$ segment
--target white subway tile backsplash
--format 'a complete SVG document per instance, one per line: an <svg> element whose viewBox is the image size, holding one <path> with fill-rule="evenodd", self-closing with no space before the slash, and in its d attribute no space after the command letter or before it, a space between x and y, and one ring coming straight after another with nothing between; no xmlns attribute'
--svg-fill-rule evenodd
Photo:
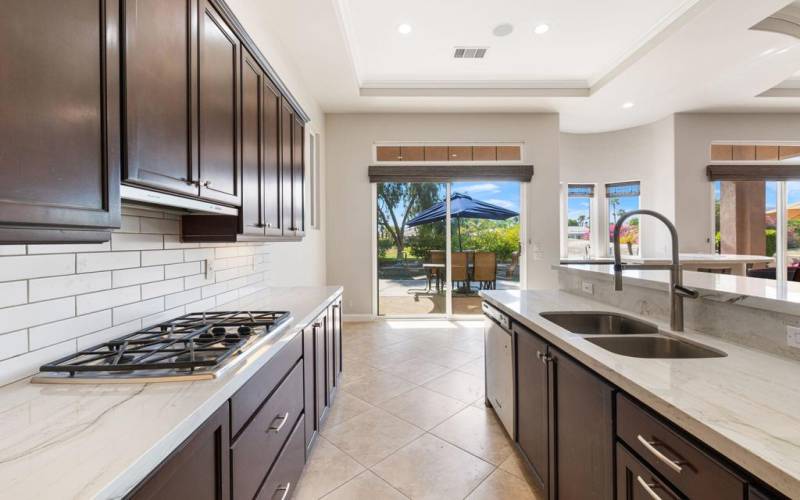
<svg viewBox="0 0 800 500"><path fill-rule="evenodd" d="M75 259L74 255L65 254L64 255L13 256L0 258L0 282L33 278L48 276L71 274L75 272Z"/></svg>
<svg viewBox="0 0 800 500"><path fill-rule="evenodd" d="M40 350L28 352L5 360L0 362L0 386L13 382L22 378L36 373L41 365L72 353L76 352L76 341L71 339L71 340L45 348Z"/></svg>
<svg viewBox="0 0 800 500"><path fill-rule="evenodd" d="M164 297L165 301L165 308L171 308L183 305L188 303L197 301L201 299L201 289L194 289L186 291L168 295Z"/></svg>
<svg viewBox="0 0 800 500"><path fill-rule="evenodd" d="M163 266L155 266L151 267L144 267L122 270L113 271L113 287L121 287L144 283L160 281L164 279L164 270Z"/></svg>
<svg viewBox="0 0 800 500"><path fill-rule="evenodd" d="M113 309L113 320L115 325L128 322L135 319L149 316L164 310L164 301L163 297L159 297L152 299L117 307Z"/></svg>
<svg viewBox="0 0 800 500"><path fill-rule="evenodd" d="M141 285L142 291L142 300L165 295L175 293L183 290L183 278L177 278L175 279L168 280Z"/></svg>
<svg viewBox="0 0 800 500"><path fill-rule="evenodd" d="M28 302L28 292L27 281L18 281L14 282L0 283L0 308L18 305Z"/></svg>
<svg viewBox="0 0 800 500"><path fill-rule="evenodd" d="M111 241L112 250L117 251L143 250L163 249L163 236L159 234L137 234L113 233Z"/></svg>
<svg viewBox="0 0 800 500"><path fill-rule="evenodd" d="M15 356L28 352L28 334L27 330L20 330L18 331L0 335L0 361Z"/></svg>
<svg viewBox="0 0 800 500"><path fill-rule="evenodd" d="M0 256L25 255L26 253L26 245L0 245Z"/></svg>
<svg viewBox="0 0 800 500"><path fill-rule="evenodd" d="M142 251L141 255L141 265L144 266L158 265L180 263L184 261L184 251L179 249L175 250Z"/></svg>
<svg viewBox="0 0 800 500"><path fill-rule="evenodd" d="M92 333L81 336L77 338L77 350L85 349L136 331L140 329L142 324L141 319L135 319L135 320Z"/></svg>
<svg viewBox="0 0 800 500"><path fill-rule="evenodd" d="M111 272L97 272L93 273L79 274L48 278L33 279L29 281L29 300L32 302L98 291L111 288Z"/></svg>
<svg viewBox="0 0 800 500"><path fill-rule="evenodd" d="M140 287L137 285L123 288L114 289L77 296L77 314L84 314L121 305L139 301L141 298Z"/></svg>
<svg viewBox="0 0 800 500"><path fill-rule="evenodd" d="M180 233L180 223L178 220L145 218L141 218L140 223L140 233L149 233L167 235L176 235Z"/></svg>
<svg viewBox="0 0 800 500"><path fill-rule="evenodd" d="M180 241L180 214L124 204L122 226L112 234L112 242L97 244L31 245L0 245L0 385L36 373L40 365L65 355L132 332L150 324L171 319L187 312L207 310L264 287L269 269L269 244L252 244L184 243ZM216 260L218 272L205 275L205 260Z"/></svg>
<svg viewBox="0 0 800 500"><path fill-rule="evenodd" d="M81 273L139 267L140 263L140 252L106 252L108 253L85 254L77 254L77 272Z"/></svg>
<svg viewBox="0 0 800 500"><path fill-rule="evenodd" d="M72 318L65 320L34 327L29 329L30 349L35 350L70 339L110 327L112 323L111 310L104 310L98 312Z"/></svg>
<svg viewBox="0 0 800 500"><path fill-rule="evenodd" d="M188 262L190 263L174 264L165 266L165 279L169 279L201 273L202 269L201 262Z"/></svg>
<svg viewBox="0 0 800 500"><path fill-rule="evenodd" d="M68 297L66 298L58 299L30 304L11 307L0 309L0 333L13 331L47 323L75 316L75 297Z"/></svg>

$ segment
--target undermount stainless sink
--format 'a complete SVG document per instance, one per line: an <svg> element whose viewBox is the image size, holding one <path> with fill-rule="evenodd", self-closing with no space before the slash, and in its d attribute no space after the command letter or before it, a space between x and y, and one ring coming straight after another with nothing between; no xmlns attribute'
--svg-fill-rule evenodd
<svg viewBox="0 0 800 500"><path fill-rule="evenodd" d="M675 358L679 359L696 358L712 358L728 356L724 352L676 339L660 335L653 336L605 337L592 337L585 340L617 354L633 357L644 358Z"/></svg>
<svg viewBox="0 0 800 500"><path fill-rule="evenodd" d="M576 311L574 312L549 312L541 313L542 317L573 333L588 335L615 335L638 334L655 334L659 331L657 326L625 315L610 312Z"/></svg>

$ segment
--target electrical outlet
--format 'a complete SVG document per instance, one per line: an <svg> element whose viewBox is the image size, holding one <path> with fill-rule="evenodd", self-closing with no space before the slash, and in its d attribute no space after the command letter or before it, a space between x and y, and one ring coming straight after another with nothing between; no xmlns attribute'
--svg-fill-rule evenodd
<svg viewBox="0 0 800 500"><path fill-rule="evenodd" d="M786 329L787 341L788 346L798 348L800 348L800 327L792 326L787 325Z"/></svg>
<svg viewBox="0 0 800 500"><path fill-rule="evenodd" d="M212 259L205 259L205 278L208 279L212 275L213 275L215 268L215 261Z"/></svg>
<svg viewBox="0 0 800 500"><path fill-rule="evenodd" d="M586 281L582 281L582 291L590 295L593 295L593 283L591 282Z"/></svg>

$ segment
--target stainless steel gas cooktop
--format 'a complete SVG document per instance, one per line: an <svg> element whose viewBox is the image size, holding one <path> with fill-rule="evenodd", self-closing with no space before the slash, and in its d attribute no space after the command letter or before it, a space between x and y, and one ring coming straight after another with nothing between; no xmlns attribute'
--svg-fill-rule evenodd
<svg viewBox="0 0 800 500"><path fill-rule="evenodd" d="M192 313L118 338L69 355L42 366L39 374L31 380L35 383L125 383L210 379L218 376L241 358L244 353L255 349L274 337L274 333L281 329L290 317L289 312L261 311L249 311Z"/></svg>

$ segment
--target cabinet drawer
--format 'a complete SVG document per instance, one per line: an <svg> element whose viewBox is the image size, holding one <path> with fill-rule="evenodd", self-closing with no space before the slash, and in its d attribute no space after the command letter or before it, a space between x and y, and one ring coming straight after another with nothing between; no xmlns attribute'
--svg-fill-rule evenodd
<svg viewBox="0 0 800 500"><path fill-rule="evenodd" d="M305 458L304 439L304 417L301 416L294 428L285 446L257 495L255 500L282 500L292 497L304 465Z"/></svg>
<svg viewBox="0 0 800 500"><path fill-rule="evenodd" d="M472 161L473 157L473 151L471 146L448 146L448 160L453 161Z"/></svg>
<svg viewBox="0 0 800 500"><path fill-rule="evenodd" d="M284 345L250 380L235 393L231 399L231 435L235 436L239 433L268 396L302 356L302 335L298 334L289 343Z"/></svg>
<svg viewBox="0 0 800 500"><path fill-rule="evenodd" d="M616 447L617 481L617 500L653 500L653 493L663 500L679 500L681 497L649 468L640 461L621 444L617 443Z"/></svg>
<svg viewBox="0 0 800 500"><path fill-rule="evenodd" d="M233 445L231 451L234 491L233 500L248 500L253 498L262 480L269 469L303 409L303 362L298 362L288 376L257 413Z"/></svg>
<svg viewBox="0 0 800 500"><path fill-rule="evenodd" d="M622 440L654 469L690 498L720 498L729 499L744 498L746 487L745 482L709 455L648 413L627 397L617 394L617 436Z"/></svg>

